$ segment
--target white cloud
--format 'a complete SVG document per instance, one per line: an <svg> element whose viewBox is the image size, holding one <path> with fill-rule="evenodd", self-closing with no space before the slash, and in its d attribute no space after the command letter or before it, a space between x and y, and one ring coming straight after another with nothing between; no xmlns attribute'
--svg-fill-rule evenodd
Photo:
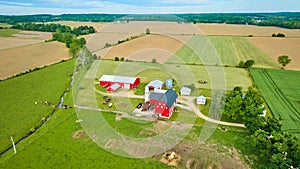
<svg viewBox="0 0 300 169"><path fill-rule="evenodd" d="M24 6L32 6L32 4L30 3L24 3L16 2L4 1L0 1L1 4L13 5Z"/></svg>

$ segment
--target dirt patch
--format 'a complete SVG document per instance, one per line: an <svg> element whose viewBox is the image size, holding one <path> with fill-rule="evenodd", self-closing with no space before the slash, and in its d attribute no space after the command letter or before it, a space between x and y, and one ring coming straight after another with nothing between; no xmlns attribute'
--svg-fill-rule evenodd
<svg viewBox="0 0 300 169"><path fill-rule="evenodd" d="M256 36L266 36L270 37L274 33L282 33L286 35L288 37L300 37L300 30L284 29L285 28L273 27L256 26L252 25L244 25L224 24L197 24L197 27L206 35L224 35L243 36L247 36L251 35Z"/></svg>
<svg viewBox="0 0 300 169"><path fill-rule="evenodd" d="M50 65L58 62L64 59L69 59L70 57L67 49L65 44L57 42L51 42L47 43L42 43L31 45L14 48L9 49L0 51L0 79L4 79L28 70L37 67L42 67L46 65Z"/></svg>
<svg viewBox="0 0 300 169"><path fill-rule="evenodd" d="M178 154L180 154L182 158L179 167L186 168L207 168L228 169L233 168L231 169L240 168L251 168L239 157L241 156L237 151L236 149L232 148L225 147L225 146L221 147L216 144L200 143L189 142L185 142L177 145L171 150L173 150Z"/></svg>
<svg viewBox="0 0 300 169"><path fill-rule="evenodd" d="M107 53L104 58L109 59L113 59L116 57L123 57L126 59L141 61L150 61L150 63L154 57L158 63L163 63L167 60L179 50L183 45L184 44L177 40L167 36L159 35L148 35L143 37L136 39L130 41L116 46L112 48Z"/></svg>
<svg viewBox="0 0 300 169"><path fill-rule="evenodd" d="M267 38L262 37L259 37L255 38L248 38L248 40L254 44L257 47L263 51L269 56L277 63L278 63L277 58L281 55L287 55L292 59L291 63L287 65L286 69L295 70L300 70L300 54L299 56L300 50L300 38L271 38L273 37Z"/></svg>
<svg viewBox="0 0 300 169"><path fill-rule="evenodd" d="M87 133L83 130L78 130L76 131L72 134L72 136L73 138L78 139L83 138L86 134Z"/></svg>

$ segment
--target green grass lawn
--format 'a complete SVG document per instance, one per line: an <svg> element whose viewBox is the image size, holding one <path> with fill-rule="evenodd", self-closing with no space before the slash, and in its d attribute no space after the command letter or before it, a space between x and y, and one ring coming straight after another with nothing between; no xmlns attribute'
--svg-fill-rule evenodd
<svg viewBox="0 0 300 169"><path fill-rule="evenodd" d="M256 84L261 92L262 92L263 96L275 117L282 119L282 129L287 132L294 133L300 135L300 84L300 72L298 71L281 70L269 69L259 69L255 68L250 70Z"/></svg>
<svg viewBox="0 0 300 169"><path fill-rule="evenodd" d="M10 37L14 34L16 34L20 32L20 30L14 29L0 29L0 37Z"/></svg>
<svg viewBox="0 0 300 169"><path fill-rule="evenodd" d="M190 40L172 57L166 63L183 63L194 64L214 65L218 64L219 65L236 66L240 61L244 61L252 59L255 61L255 67L265 67L278 68L278 65L262 51L256 47L244 37L220 36L209 36L205 37L201 36L195 36ZM218 55L222 63L222 65L215 60L209 60L209 58L216 55Z"/></svg>
<svg viewBox="0 0 300 169"><path fill-rule="evenodd" d="M0 126L1 130L0 145L0 153L11 146L10 136L13 136L15 142L19 140L30 133L30 129L41 124L43 117L47 117L54 109L44 104L45 100L56 105L60 102L60 97L66 89L70 81L70 74L73 72L74 60L70 60L47 67L30 73L0 82L0 99L1 97L0 106L0 119L1 121ZM38 105L34 103L38 101Z"/></svg>

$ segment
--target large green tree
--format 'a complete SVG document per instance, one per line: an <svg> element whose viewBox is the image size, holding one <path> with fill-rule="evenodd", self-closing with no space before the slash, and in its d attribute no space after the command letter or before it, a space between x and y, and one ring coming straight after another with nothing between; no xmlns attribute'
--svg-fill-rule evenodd
<svg viewBox="0 0 300 169"><path fill-rule="evenodd" d="M282 67L283 70L287 64L291 63L291 58L290 60L289 56L285 55L282 55L278 57L278 62Z"/></svg>

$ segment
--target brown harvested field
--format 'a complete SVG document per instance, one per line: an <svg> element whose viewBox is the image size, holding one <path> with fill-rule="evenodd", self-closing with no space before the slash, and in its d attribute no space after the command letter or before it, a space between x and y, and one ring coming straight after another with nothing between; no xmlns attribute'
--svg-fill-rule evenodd
<svg viewBox="0 0 300 169"><path fill-rule="evenodd" d="M13 37L22 38L29 39L33 39L48 40L52 38L52 33L50 32L46 32L30 31L20 31L19 33L12 35Z"/></svg>
<svg viewBox="0 0 300 169"><path fill-rule="evenodd" d="M263 51L268 55L277 63L277 57L281 55L287 55L292 59L291 64L287 65L286 69L295 70L300 70L300 38L277 38L258 37L254 38L246 38L251 42L257 47Z"/></svg>
<svg viewBox="0 0 300 169"><path fill-rule="evenodd" d="M132 34L145 33L146 29L149 28L151 32L152 33L170 35L195 34L199 34L201 33L197 27L192 24L181 24L174 22L168 22L148 21L131 21L133 22L125 23L112 23L108 24L101 28L101 32L123 33Z"/></svg>
<svg viewBox="0 0 300 169"><path fill-rule="evenodd" d="M70 57L68 53L68 49L66 48L65 44L58 42L51 42L47 43L42 43L14 48L0 51L0 79L4 79L20 73L33 68L37 67L41 67L55 63L60 61L64 59L69 59Z"/></svg>
<svg viewBox="0 0 300 169"><path fill-rule="evenodd" d="M104 58L109 59L113 59L116 57L122 57L127 58L132 60L145 61L152 61L152 58L155 58L157 62L162 63L163 63L178 51L183 45L183 43L175 39L171 38L167 36L159 35L148 35L143 37L126 42L111 48L107 53Z"/></svg>
<svg viewBox="0 0 300 169"><path fill-rule="evenodd" d="M115 44L120 40L123 40L132 36L136 34L115 33L107 33L99 32L94 34L93 34L88 38L87 39L87 46L89 49L90 50L94 52L95 51L102 49L106 43Z"/></svg>
<svg viewBox="0 0 300 169"><path fill-rule="evenodd" d="M244 25L224 24L197 24L197 27L206 35L223 35L242 36L246 36L250 35L257 36L266 36L270 37L274 33L282 33L286 35L286 37L300 37L300 29L287 29L276 27L257 26L251 25Z"/></svg>
<svg viewBox="0 0 300 169"><path fill-rule="evenodd" d="M95 31L100 31L101 27L102 27L108 23L100 22L84 22L68 21L57 21L55 22L47 22L50 23L54 23L70 26L72 28L82 26L92 26L97 30Z"/></svg>
<svg viewBox="0 0 300 169"><path fill-rule="evenodd" d="M28 31L20 31L19 33L11 35L14 37L0 37L0 50L5 49L11 48L18 47L26 45L34 44L44 42L44 41L52 38L52 33L46 32Z"/></svg>
<svg viewBox="0 0 300 169"><path fill-rule="evenodd" d="M4 49L13 48L26 45L39 43L43 41L36 39L24 39L12 37L0 37L0 50Z"/></svg>

